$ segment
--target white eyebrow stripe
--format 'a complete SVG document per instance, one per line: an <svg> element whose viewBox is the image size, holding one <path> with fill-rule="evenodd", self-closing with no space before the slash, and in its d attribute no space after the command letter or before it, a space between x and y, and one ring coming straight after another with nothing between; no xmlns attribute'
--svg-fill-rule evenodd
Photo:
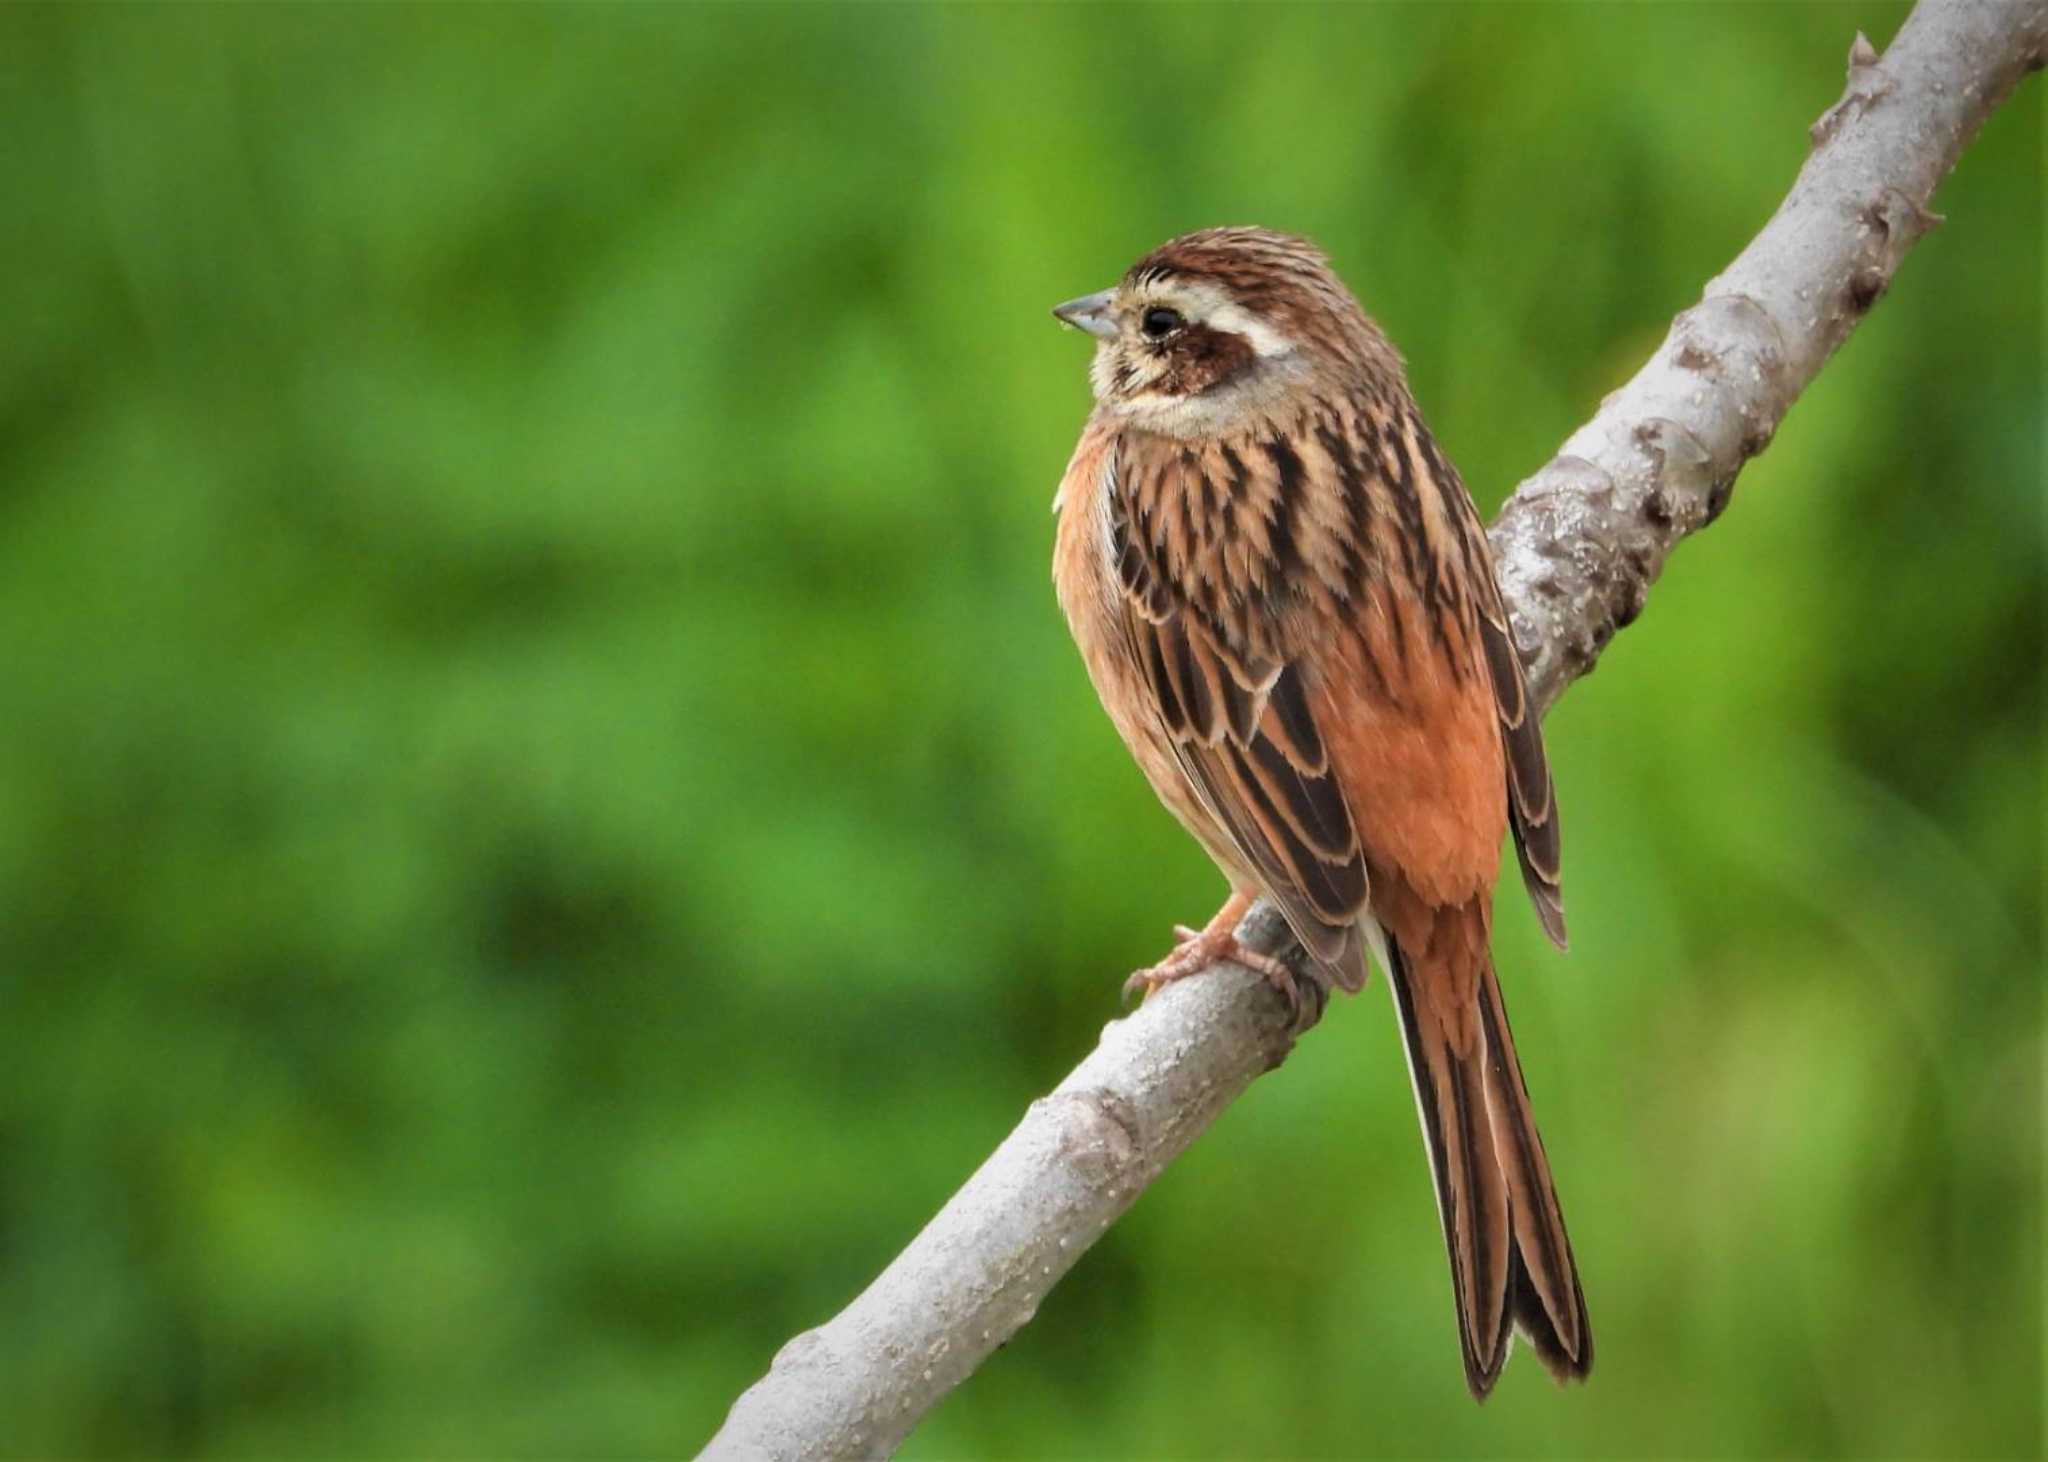
<svg viewBox="0 0 2048 1462"><path fill-rule="evenodd" d="M1163 285L1146 291L1147 296L1180 309L1181 313L1212 328L1246 337L1259 357L1272 358L1289 354L1296 348L1294 342L1281 334L1263 319L1235 302L1219 287L1196 280L1170 280Z"/></svg>
<svg viewBox="0 0 2048 1462"><path fill-rule="evenodd" d="M1249 340L1257 354L1265 359L1287 354L1295 348L1292 342L1273 329L1262 319L1234 303L1227 303L1207 313L1205 323L1214 328L1241 335Z"/></svg>

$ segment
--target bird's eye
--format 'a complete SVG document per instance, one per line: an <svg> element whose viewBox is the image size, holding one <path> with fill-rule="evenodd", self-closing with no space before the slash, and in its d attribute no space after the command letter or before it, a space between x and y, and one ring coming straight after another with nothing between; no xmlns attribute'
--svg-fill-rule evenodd
<svg viewBox="0 0 2048 1462"><path fill-rule="evenodd" d="M1161 339L1182 327L1185 322L1180 313L1168 307L1155 307L1146 311L1142 321L1143 332L1152 339Z"/></svg>

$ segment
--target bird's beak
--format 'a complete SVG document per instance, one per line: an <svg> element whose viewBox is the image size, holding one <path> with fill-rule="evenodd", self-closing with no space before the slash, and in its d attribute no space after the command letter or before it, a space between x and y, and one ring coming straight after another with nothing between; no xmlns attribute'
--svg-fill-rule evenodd
<svg viewBox="0 0 2048 1462"><path fill-rule="evenodd" d="M1063 323L1073 326L1101 339L1112 339L1118 331L1109 311L1115 290L1108 289L1072 300L1055 307L1051 313Z"/></svg>

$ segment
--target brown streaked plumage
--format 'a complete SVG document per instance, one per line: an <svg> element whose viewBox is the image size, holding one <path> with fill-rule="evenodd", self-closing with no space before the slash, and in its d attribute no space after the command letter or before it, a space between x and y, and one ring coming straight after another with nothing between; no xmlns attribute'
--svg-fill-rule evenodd
<svg viewBox="0 0 2048 1462"><path fill-rule="evenodd" d="M1210 925L1133 983L1150 988L1231 956L1287 984L1286 966L1238 950L1230 931L1253 895L1272 897L1324 978L1350 991L1365 983L1368 946L1386 968L1404 1034L1449 1253L1467 1381L1480 1398L1492 1388L1518 1329L1559 1379L1585 1376L1593 1348L1577 1272L1506 1020L1488 943L1502 833L1512 828L1526 888L1549 935L1564 945L1557 822L1545 752L1473 502L1425 427L1394 349L1308 242L1260 229L1228 227L1176 238L1138 261L1117 286L1054 311L1099 341L1091 373L1097 401L1059 489L1054 575L1061 603L1105 708L1158 794L1228 876L1234 894Z"/></svg>

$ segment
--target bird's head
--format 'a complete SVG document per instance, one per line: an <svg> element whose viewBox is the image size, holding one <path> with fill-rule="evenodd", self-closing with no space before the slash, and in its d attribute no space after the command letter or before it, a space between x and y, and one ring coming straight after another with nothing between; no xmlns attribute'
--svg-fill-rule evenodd
<svg viewBox="0 0 2048 1462"><path fill-rule="evenodd" d="M1259 228L1235 227L1204 230L1172 240L1138 260L1114 287L1056 306L1055 317L1097 338L1091 377L1095 396L1103 408L1142 428L1177 437L1204 437L1228 431L1249 415L1281 405L1295 390L1314 387L1318 375L1379 368L1400 374L1399 358L1336 276L1321 251L1304 239Z"/></svg>

